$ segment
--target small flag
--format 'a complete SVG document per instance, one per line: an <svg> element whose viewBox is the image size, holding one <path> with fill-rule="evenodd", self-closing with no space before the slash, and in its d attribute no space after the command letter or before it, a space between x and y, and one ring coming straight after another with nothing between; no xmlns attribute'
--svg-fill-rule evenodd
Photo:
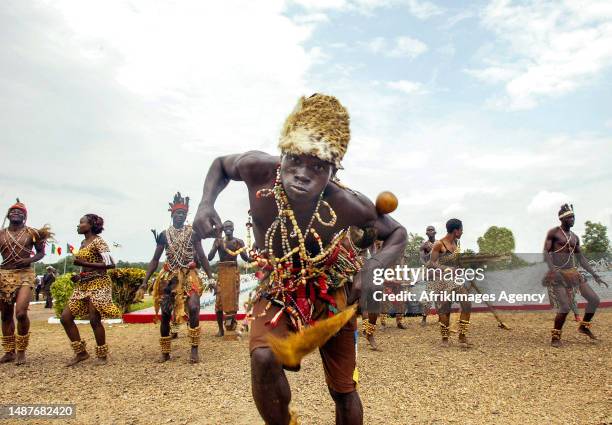
<svg viewBox="0 0 612 425"><path fill-rule="evenodd" d="M56 248L55 244L52 244L51 249L51 253L54 254L56 253Z"/></svg>
<svg viewBox="0 0 612 425"><path fill-rule="evenodd" d="M67 250L69 253L73 253L75 248L71 244L67 243Z"/></svg>
<svg viewBox="0 0 612 425"><path fill-rule="evenodd" d="M62 249L59 245L56 249L57 254L61 256L62 250Z"/></svg>

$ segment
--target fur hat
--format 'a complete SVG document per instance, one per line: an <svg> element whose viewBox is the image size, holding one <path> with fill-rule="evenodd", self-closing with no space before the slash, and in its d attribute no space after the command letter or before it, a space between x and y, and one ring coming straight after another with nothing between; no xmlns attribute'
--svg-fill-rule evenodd
<svg viewBox="0 0 612 425"><path fill-rule="evenodd" d="M280 136L279 147L282 153L287 153L299 155L304 154L312 155L322 160L333 163L337 168L341 168L341 161L346 152L350 138L349 115L347 111L335 97L322 94L315 94L307 98L301 97L292 113L287 117Z"/></svg>

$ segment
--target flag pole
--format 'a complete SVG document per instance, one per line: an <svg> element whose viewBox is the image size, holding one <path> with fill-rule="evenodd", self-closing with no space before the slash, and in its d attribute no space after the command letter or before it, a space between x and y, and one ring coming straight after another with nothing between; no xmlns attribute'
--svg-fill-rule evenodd
<svg viewBox="0 0 612 425"><path fill-rule="evenodd" d="M64 261L64 269L63 274L67 273L66 272L66 266L67 256L66 254Z"/></svg>

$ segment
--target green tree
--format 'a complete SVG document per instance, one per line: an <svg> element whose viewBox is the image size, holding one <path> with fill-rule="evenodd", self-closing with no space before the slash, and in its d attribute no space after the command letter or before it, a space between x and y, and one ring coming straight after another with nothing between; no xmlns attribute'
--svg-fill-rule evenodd
<svg viewBox="0 0 612 425"><path fill-rule="evenodd" d="M594 223L590 221L585 221L585 233L582 237L582 251L591 258L595 257L600 258L609 255L610 249L610 242L607 233L607 227L600 223Z"/></svg>
<svg viewBox="0 0 612 425"><path fill-rule="evenodd" d="M485 233L485 234L477 239L477 243L479 247L479 253L488 254L494 254L503 255L512 253L515 248L515 242L513 234L510 229L503 227L491 226Z"/></svg>
<svg viewBox="0 0 612 425"><path fill-rule="evenodd" d="M420 260L420 256L419 251L421 246L425 240L422 236L414 233L409 233L407 239L406 246L404 252L404 256L406 259L406 265L410 267L417 267L421 265Z"/></svg>

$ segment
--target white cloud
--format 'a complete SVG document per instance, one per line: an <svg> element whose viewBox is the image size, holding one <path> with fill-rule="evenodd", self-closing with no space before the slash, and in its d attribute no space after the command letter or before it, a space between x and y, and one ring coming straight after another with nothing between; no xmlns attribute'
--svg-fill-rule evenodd
<svg viewBox="0 0 612 425"><path fill-rule="evenodd" d="M396 38L394 46L386 54L391 57L401 57L414 58L427 51L428 50L427 45L419 40L407 36L404 36Z"/></svg>
<svg viewBox="0 0 612 425"><path fill-rule="evenodd" d="M533 197L527 208L527 212L531 214L538 214L542 213L551 214L551 212L556 212L562 204L569 202L569 196L564 193L558 192L550 192L545 190L541 190Z"/></svg>
<svg viewBox="0 0 612 425"><path fill-rule="evenodd" d="M336 10L345 8L349 3L345 0L293 0L293 2L299 5L308 10Z"/></svg>
<svg viewBox="0 0 612 425"><path fill-rule="evenodd" d="M392 89L397 90L405 94L421 94L425 92L422 83L405 80L400 80L398 81L391 81L386 83L387 87Z"/></svg>
<svg viewBox="0 0 612 425"><path fill-rule="evenodd" d="M324 13L311 13L309 14L295 15L290 18L294 21L299 24L307 24L320 23L329 22L329 17Z"/></svg>
<svg viewBox="0 0 612 425"><path fill-rule="evenodd" d="M354 11L362 14L369 15L377 9L397 7L398 8L406 8L411 15L421 20L425 20L444 13L444 9L429 1L415 0L292 0L292 2L299 5L307 10L348 11Z"/></svg>
<svg viewBox="0 0 612 425"><path fill-rule="evenodd" d="M391 41L388 40L383 37L377 37L361 44L369 51L376 54L381 54L388 57L397 58L406 58L413 59L427 51L428 49L427 45L421 41L407 36L400 36Z"/></svg>
<svg viewBox="0 0 612 425"><path fill-rule="evenodd" d="M466 211L467 209L465 206L459 203L453 203L449 205L442 211L442 216L451 216L458 213L462 213Z"/></svg>
<svg viewBox="0 0 612 425"><path fill-rule="evenodd" d="M380 53L384 52L387 46L387 42L385 38L381 37L376 37L362 44L366 49L373 53Z"/></svg>
<svg viewBox="0 0 612 425"><path fill-rule="evenodd" d="M529 109L535 107L545 98L556 97L569 93L589 83L604 69L612 65L612 8L608 0L572 1L532 1L520 4L507 0L494 0L484 10L481 17L482 25L497 35L497 45L483 68L469 70L470 74L477 78L494 84L503 83L505 90L504 97L494 102L498 106L514 109Z"/></svg>
<svg viewBox="0 0 612 425"><path fill-rule="evenodd" d="M508 82L520 72L518 70L507 67L497 66L493 66L481 69L466 69L465 72L483 82L489 84L496 84Z"/></svg>
<svg viewBox="0 0 612 425"><path fill-rule="evenodd" d="M407 3L410 13L421 20L425 20L433 16L436 16L444 13L444 9L431 2L427 1L412 0L408 0Z"/></svg>
<svg viewBox="0 0 612 425"><path fill-rule="evenodd" d="M97 212L109 221L104 236L124 244L119 258L143 260L153 254L149 228L168 226L167 203L176 189L191 196L197 206L205 173L214 156L252 149L273 149L282 121L300 95L311 93L304 78L313 64L326 58L318 48L304 49L303 44L311 35L311 27L300 25L284 16L284 5L280 1L256 0L214 2L184 1L176 3L155 3L144 0L100 3L60 1L38 3L20 2L0 9L0 29L4 47L0 51L0 97L20 101L0 102L0 127L4 128L1 145L3 158L12 158L0 173L0 202L5 206L18 195L30 204L32 225L51 221L59 240L76 244L75 224L83 213ZM222 196L218 213L241 224L245 219L244 193L234 184ZM22 158L40 158L36 172L24 171Z"/></svg>

